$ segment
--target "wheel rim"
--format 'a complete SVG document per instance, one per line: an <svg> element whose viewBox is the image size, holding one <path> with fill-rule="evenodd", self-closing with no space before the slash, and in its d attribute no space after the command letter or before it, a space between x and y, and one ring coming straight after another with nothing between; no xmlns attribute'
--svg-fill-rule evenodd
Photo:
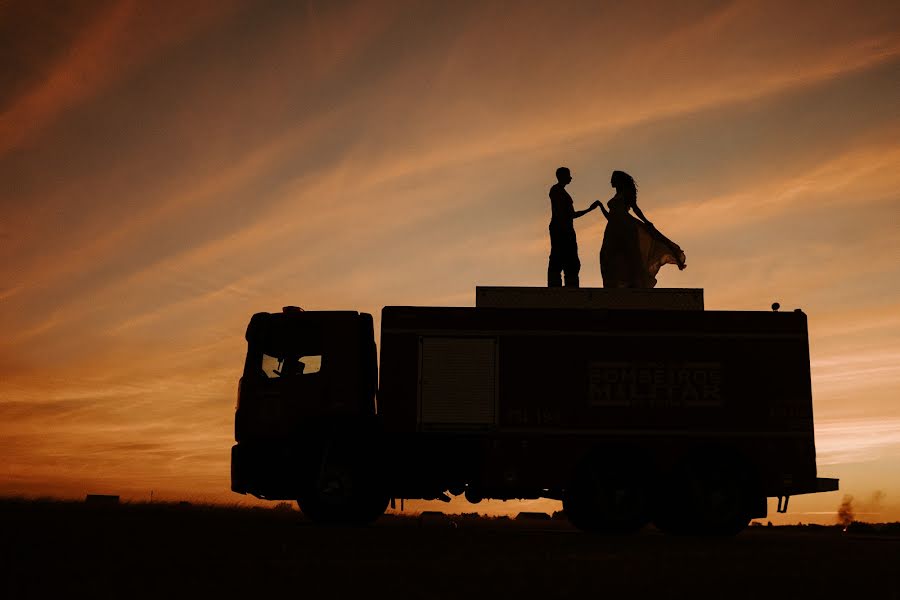
<svg viewBox="0 0 900 600"><path fill-rule="evenodd" d="M354 495L355 487L352 474L346 469L336 465L332 465L323 473L318 486L318 496L325 504L336 506L343 506L349 504Z"/></svg>
<svg viewBox="0 0 900 600"><path fill-rule="evenodd" d="M628 477L615 473L608 473L605 478L600 472L594 471L579 483L574 485L566 503L566 510L574 524L580 528L593 531L620 533L635 531L647 523L646 496L639 484Z"/></svg>

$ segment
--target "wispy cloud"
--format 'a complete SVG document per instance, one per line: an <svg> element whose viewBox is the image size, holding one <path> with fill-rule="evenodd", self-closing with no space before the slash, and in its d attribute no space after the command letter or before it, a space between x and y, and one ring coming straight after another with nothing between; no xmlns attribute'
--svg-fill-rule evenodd
<svg viewBox="0 0 900 600"><path fill-rule="evenodd" d="M856 463L875 460L888 454L895 456L900 452L900 418L870 418L817 422L816 429L817 462L821 465L830 465Z"/></svg>
<svg viewBox="0 0 900 600"><path fill-rule="evenodd" d="M196 33L201 28L229 13L231 2L195 3L187 10L174 11L163 6L151 14L133 0L117 0L98 12L95 18L60 55L41 80L14 99L0 114L0 156L31 140L67 110L90 99L167 47ZM42 23L22 23L25 31L17 31L18 35L40 28ZM6 56L6 60L14 60L19 57Z"/></svg>

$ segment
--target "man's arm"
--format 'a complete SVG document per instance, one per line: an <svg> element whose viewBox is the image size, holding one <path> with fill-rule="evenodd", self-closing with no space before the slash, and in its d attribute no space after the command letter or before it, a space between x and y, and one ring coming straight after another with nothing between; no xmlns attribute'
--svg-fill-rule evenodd
<svg viewBox="0 0 900 600"><path fill-rule="evenodd" d="M573 215L573 219L578 218L592 211L597 208L600 204L599 199L593 203L587 209L580 211L574 211Z"/></svg>
<svg viewBox="0 0 900 600"><path fill-rule="evenodd" d="M605 218L609 219L609 215L608 211L602 202L598 201L596 202L600 203L598 205Z"/></svg>

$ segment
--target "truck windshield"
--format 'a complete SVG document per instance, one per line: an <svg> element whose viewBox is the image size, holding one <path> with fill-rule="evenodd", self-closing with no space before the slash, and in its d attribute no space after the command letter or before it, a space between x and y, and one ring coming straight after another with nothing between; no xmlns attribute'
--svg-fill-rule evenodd
<svg viewBox="0 0 900 600"><path fill-rule="evenodd" d="M322 365L322 355L296 356L297 355L274 356L264 353L262 357L262 370L267 378L279 378L314 374L320 372Z"/></svg>

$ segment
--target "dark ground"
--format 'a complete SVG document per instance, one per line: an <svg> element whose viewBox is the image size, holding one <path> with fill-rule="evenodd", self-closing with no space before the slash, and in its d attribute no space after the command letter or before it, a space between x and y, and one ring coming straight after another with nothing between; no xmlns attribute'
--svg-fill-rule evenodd
<svg viewBox="0 0 900 600"><path fill-rule="evenodd" d="M58 597L62 598L241 597L291 596L297 598L535 598L539 597L780 598L900 599L900 531L861 527L846 533L835 527L753 527L733 539L666 537L650 529L631 537L597 537L574 531L566 522L386 517L365 529L316 528L294 511L146 504L101 507L81 503L0 501L1 548L0 598Z"/></svg>

